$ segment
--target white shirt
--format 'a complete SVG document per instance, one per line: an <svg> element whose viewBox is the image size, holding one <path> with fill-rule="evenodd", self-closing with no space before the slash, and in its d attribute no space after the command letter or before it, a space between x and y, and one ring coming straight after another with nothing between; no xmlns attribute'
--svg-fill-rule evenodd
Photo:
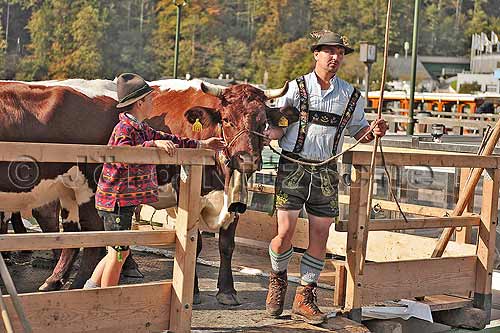
<svg viewBox="0 0 500 333"><path fill-rule="evenodd" d="M347 104L354 89L351 85L335 76L330 81L330 87L326 92L322 93L320 85L314 72L305 75L305 83L309 97L309 110L319 111L337 114L341 116L346 108ZM307 128L307 133L302 151L298 154L302 157L310 160L321 161L325 160L334 155L332 153L335 135L337 131L337 127L308 123ZM361 96L357 102L355 110L346 128L349 135L354 136L363 128L369 126L364 113L365 100ZM285 133L279 141L280 147L286 151L293 152L297 138L299 129L299 122L297 121L285 129ZM296 80L290 82L289 88L286 94L277 100L277 107L292 106L299 109L299 92ZM341 151L343 142L343 134L337 148L337 153Z"/></svg>

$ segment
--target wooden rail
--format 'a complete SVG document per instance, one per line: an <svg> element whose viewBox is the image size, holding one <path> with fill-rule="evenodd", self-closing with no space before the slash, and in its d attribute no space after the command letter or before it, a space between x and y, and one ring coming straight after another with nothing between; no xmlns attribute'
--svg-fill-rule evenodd
<svg viewBox="0 0 500 333"><path fill-rule="evenodd" d="M0 235L0 251L42 250L70 248L97 247L101 247L109 245L118 245L122 244L135 245L151 245L149 246L175 244L175 231L102 231L90 232L53 233L36 234L38 233Z"/></svg>
<svg viewBox="0 0 500 333"><path fill-rule="evenodd" d="M480 157L473 155L442 152L427 152L408 149L397 149L385 152L387 166L425 166L462 168L461 177L462 187L471 167L484 167L489 175L483 178L483 191L481 215L471 213L472 202L468 202L469 211L457 217L446 217L452 210L409 204L401 204L402 210L407 213L424 216L420 218L399 219L367 220L366 211L368 201L367 184L371 150L359 147L344 155L343 162L352 164L351 182L348 195L339 195L339 203L349 204L349 220L336 223L330 230L327 246L327 252L346 257L345 261L336 260L332 262L338 274L335 279L334 304L348 308L353 319L360 319L361 307L375 302L419 296L456 293L462 295L473 293L473 305L489 314L491 310L491 280L495 250L495 230L498 207L498 187L500 180L500 156ZM275 217L271 218L264 213L253 212L251 216L245 213L240 219L237 236L247 238L251 235L258 241L270 241L278 231ZM391 230L441 228L462 227L457 236L457 242L447 243L445 258L431 258L437 239L390 232ZM292 243L297 247L307 248L309 244L308 220L299 218ZM274 194L273 186L254 184L248 188L257 193ZM399 211L393 201L374 199L373 204L379 204L384 210ZM472 245L471 232L472 227L479 228L477 244ZM460 303L452 301L451 309L470 305L471 299ZM363 260L365 264L364 271L360 270Z"/></svg>
<svg viewBox="0 0 500 333"><path fill-rule="evenodd" d="M81 163L100 163L181 164L182 168L179 195L178 214L175 231L147 231L92 232L10 235L0 235L0 251L86 247L94 247L121 244L134 244L156 245L175 244L176 248L172 282L153 283L141 285L123 286L90 290L78 290L20 295L21 300L27 311L27 315L34 332L135 332L156 331L189 332L191 327L192 304L197 236L197 223L199 210L201 187L202 166L215 164L214 153L208 150L188 149L177 149L173 156L169 156L164 150L156 148L99 146L89 145L0 142L0 161L58 162ZM9 296L2 296L11 312L12 304ZM20 323L15 319L14 324L16 331L20 329Z"/></svg>

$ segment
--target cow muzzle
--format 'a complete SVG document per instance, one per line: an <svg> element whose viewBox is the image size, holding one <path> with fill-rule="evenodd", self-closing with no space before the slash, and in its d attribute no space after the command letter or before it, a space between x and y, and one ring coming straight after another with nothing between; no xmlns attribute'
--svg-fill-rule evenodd
<svg viewBox="0 0 500 333"><path fill-rule="evenodd" d="M234 154L231 160L231 167L237 170L242 173L245 173L249 174L261 169L261 156L253 156L246 152L239 152Z"/></svg>

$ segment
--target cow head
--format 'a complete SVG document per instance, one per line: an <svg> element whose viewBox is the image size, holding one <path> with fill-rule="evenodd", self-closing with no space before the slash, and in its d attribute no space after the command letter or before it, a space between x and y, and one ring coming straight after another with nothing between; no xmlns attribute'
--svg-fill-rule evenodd
<svg viewBox="0 0 500 333"><path fill-rule="evenodd" d="M288 81L281 89L276 89L262 90L251 85L243 84L233 86L225 88L202 82L201 89L206 93L217 97L220 101L216 116L211 116L213 120L219 121L219 133L226 140L227 148L222 154L222 159L224 159L230 168L235 169L243 173L251 173L260 169L262 162L261 154L263 147L263 139L260 135L265 128L267 123L266 113L268 109L266 100L279 97L285 94L288 88Z"/></svg>

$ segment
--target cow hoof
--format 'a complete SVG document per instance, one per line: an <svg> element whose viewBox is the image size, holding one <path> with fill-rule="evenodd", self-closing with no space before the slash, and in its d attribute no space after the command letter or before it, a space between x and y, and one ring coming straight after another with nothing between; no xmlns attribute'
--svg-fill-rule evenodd
<svg viewBox="0 0 500 333"><path fill-rule="evenodd" d="M241 304L241 303L236 293L223 293L219 292L216 296L217 301L221 304L223 305L227 305L236 306Z"/></svg>
<svg viewBox="0 0 500 333"><path fill-rule="evenodd" d="M51 283L44 282L46 283L44 283L37 289L41 292L53 291L57 291L61 289L62 287L62 282L58 281Z"/></svg>
<svg viewBox="0 0 500 333"><path fill-rule="evenodd" d="M122 275L126 277L133 278L144 278L144 275L135 267L133 267L122 271Z"/></svg>
<svg viewBox="0 0 500 333"><path fill-rule="evenodd" d="M193 296L193 305L201 304L201 298L200 293L194 293Z"/></svg>

